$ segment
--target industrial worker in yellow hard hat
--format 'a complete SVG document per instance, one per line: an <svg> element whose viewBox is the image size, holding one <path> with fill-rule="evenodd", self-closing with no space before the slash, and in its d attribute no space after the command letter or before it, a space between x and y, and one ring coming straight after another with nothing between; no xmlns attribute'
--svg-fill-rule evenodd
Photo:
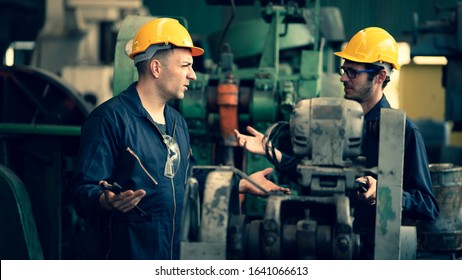
<svg viewBox="0 0 462 280"><path fill-rule="evenodd" d="M184 118L167 103L170 99L183 99L191 81L197 78L192 66L194 56L203 55L203 49L195 47L189 33L177 20L168 18L157 18L142 25L134 36L132 49L129 55L138 71L139 80L130 85L127 89L99 106L93 110L82 127L79 160L76 167L75 176L71 193L75 208L79 215L103 233L101 244L108 244L102 248L103 257L109 259L178 259L181 215L187 170L191 160L191 155L188 129Z"/></svg>
<svg viewBox="0 0 462 280"><path fill-rule="evenodd" d="M345 60L339 68L340 80L344 86L345 98L358 101L364 110L365 131L362 152L366 157L366 167L378 167L379 132L380 112L381 108L391 108L383 91L392 76L393 71L401 69L398 63L398 47L393 37L384 29L377 27L368 27L355 34L342 51L334 53ZM414 122L407 117L405 127L403 185L402 206L402 219L413 219L434 220L438 215L439 209L432 186L427 156L422 134ZM355 209L354 229L363 235L362 239L365 249L362 258L371 258L373 253L374 235L371 231L375 226L375 214L376 190L377 182L375 176L366 176L359 179L366 182L369 187L367 191L353 194L352 205Z"/></svg>
<svg viewBox="0 0 462 280"><path fill-rule="evenodd" d="M204 50L195 46L189 33L175 18L156 18L142 25L134 36L132 48L129 57L133 60L138 72L139 79L122 92L94 109L82 127L79 157L71 190L71 196L77 213L102 233L102 258L113 259L180 259L180 233L186 180L189 170L195 162L192 154L187 123L180 113L166 103L171 100L184 98L191 81L197 79L193 66L193 57L202 55ZM260 190L251 186L250 188L243 187L239 191L258 194ZM259 173L252 177L256 182L265 176ZM201 174L193 174L201 181Z"/></svg>
<svg viewBox="0 0 462 280"><path fill-rule="evenodd" d="M381 108L391 108L383 91L392 76L393 71L401 69L398 63L398 49L396 41L387 31L378 27L369 27L360 31L353 36L342 51L334 53L343 59L343 64L339 67L340 81L344 86L345 99L356 100L363 108L365 124L365 133L363 140L362 154L366 157L366 167L370 168L378 166L379 129L380 115ZM440 211L433 191L428 165L428 160L421 132L411 120L407 117L405 132L405 146L403 180L402 211L402 218L430 220L435 219ZM373 257L374 240L376 191L377 181L374 176L366 176L357 179L366 183L368 187L366 192L355 191L351 195L352 205L355 209L354 230L361 235L364 248L359 257L363 259L369 259ZM245 135L235 130L238 143L248 151L254 153L264 155L266 148L263 134L250 127L246 128L251 135ZM298 166L293 157L276 150L274 159L283 166ZM284 171L293 175L294 170L280 170L284 175ZM245 180L241 180L241 185L248 184Z"/></svg>

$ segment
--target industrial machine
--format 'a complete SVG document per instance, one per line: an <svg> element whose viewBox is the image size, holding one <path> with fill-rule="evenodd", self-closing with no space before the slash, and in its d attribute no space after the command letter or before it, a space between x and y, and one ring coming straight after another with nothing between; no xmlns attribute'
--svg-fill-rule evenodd
<svg viewBox="0 0 462 280"><path fill-rule="evenodd" d="M194 86L189 94L179 105L180 110L187 120L192 134L192 145L199 164L222 164L231 165L241 169L248 174L272 165L264 157L242 154L242 149L237 147L233 132L235 128L243 132L248 124L260 131L265 131L275 121L287 121L295 103L304 98L327 96L341 97L341 89L324 81L332 79L333 70L332 50L338 48L345 38L341 16L339 10L333 7L320 7L320 1L261 1L261 18L242 22L236 24L228 23L229 28L222 34L212 34L209 43L218 55L217 67L212 69ZM260 216L264 210L265 201L255 197L246 197L244 204L247 215ZM208 1L209 4L230 5L231 1ZM274 180L280 184L291 184L275 175ZM256 1L235 1L235 3L249 4ZM252 40L242 40L242 38L252 38Z"/></svg>
<svg viewBox="0 0 462 280"><path fill-rule="evenodd" d="M144 15L149 14L141 0L125 1L116 1L98 0L94 1L82 0L47 0L46 7L46 20L44 25L37 37L30 65L49 71L58 75L66 82L70 84L92 105L98 105L113 96L112 85L115 36L123 19L130 14Z"/></svg>
<svg viewBox="0 0 462 280"><path fill-rule="evenodd" d="M449 163L430 164L430 170L432 177L433 188L440 207L440 214L435 221L419 221L417 225L418 241L418 253L422 258L455 259L460 259L462 255L462 167Z"/></svg>
<svg viewBox="0 0 462 280"><path fill-rule="evenodd" d="M0 93L1 107L0 137L2 170L8 174L12 173L17 175L6 184L1 184L4 202L2 204L1 219L8 228L23 228L23 220L19 219L13 221L9 220L15 212L25 215L24 221L31 221L34 226L30 225L26 228L36 228L36 230L10 232L6 230L1 231L2 248L2 259L19 258L25 257L18 248L13 246L12 237L40 239L41 248L40 252L32 255L37 256L41 255L48 259L60 259L69 252L61 244L70 244L68 238L72 238L71 224L68 215L71 209L67 200L65 188L72 172L72 161L76 156L80 132L80 126L91 109L88 105L74 89L52 73L29 66L17 65L11 67L5 66L0 67L1 78L0 83L2 89ZM29 237L35 231L38 236ZM26 212L28 205L32 209Z"/></svg>
<svg viewBox="0 0 462 280"><path fill-rule="evenodd" d="M262 218L254 218L241 211L235 177L247 177L229 166L204 167L198 166L194 168L215 169L208 174L202 202L200 198L199 188L195 179L190 177L185 203L181 253L182 259L357 259L361 246L359 236L353 232L352 221L355 217L350 207L349 192L358 190L354 179L369 172L378 173L380 182L377 206L376 240L382 240L376 244L375 259L412 259L416 257L416 227L403 227L401 221L401 206L404 139L404 113L390 109L382 111L381 135L389 135L381 140L380 154L383 158L377 170L366 169L360 156L363 131L363 111L358 102L337 98L320 97L300 100L291 114L290 123L280 122L270 127L267 133L267 149L282 147L284 135L281 131L289 129L292 154L302 158L297 167L299 191L297 195L285 195L278 193L269 193ZM395 148L390 154L390 147Z"/></svg>

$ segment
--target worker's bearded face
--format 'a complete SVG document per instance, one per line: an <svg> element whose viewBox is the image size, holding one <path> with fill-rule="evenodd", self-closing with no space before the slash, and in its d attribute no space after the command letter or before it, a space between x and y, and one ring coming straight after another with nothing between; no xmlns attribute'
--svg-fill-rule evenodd
<svg viewBox="0 0 462 280"><path fill-rule="evenodd" d="M361 83L357 83L353 82L348 84L344 83L344 90L345 96L344 94L345 99L354 100L360 103L364 102L364 101L368 100L372 93L372 82L367 79L365 79L365 81Z"/></svg>
<svg viewBox="0 0 462 280"><path fill-rule="evenodd" d="M363 72L361 73L357 73L354 78L350 78L346 73L341 76L340 79L344 86L344 97L350 100L354 100L361 103L369 99L372 93L373 82L369 78L368 73ZM344 68L354 72L355 71L365 70L364 65L347 61L343 65Z"/></svg>

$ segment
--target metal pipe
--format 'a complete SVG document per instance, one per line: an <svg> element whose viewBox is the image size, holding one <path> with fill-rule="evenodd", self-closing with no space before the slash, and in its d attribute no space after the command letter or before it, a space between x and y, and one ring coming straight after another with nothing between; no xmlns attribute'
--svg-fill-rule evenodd
<svg viewBox="0 0 462 280"><path fill-rule="evenodd" d="M71 136L79 136L81 127L80 126L58 125L29 124L5 123L0 123L0 134L23 134L46 135Z"/></svg>

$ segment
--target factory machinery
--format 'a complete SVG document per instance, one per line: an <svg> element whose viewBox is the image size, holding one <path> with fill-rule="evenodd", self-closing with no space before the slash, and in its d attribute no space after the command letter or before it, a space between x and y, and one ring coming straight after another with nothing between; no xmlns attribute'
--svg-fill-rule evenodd
<svg viewBox="0 0 462 280"><path fill-rule="evenodd" d="M273 147L287 139L281 131L289 128L293 154L303 158L297 166L299 191L296 196L277 193L268 193L265 210L261 218L249 218L241 212L233 176L247 178L232 168L218 167L208 174L202 203L199 199L199 187L193 177L188 187L183 226L183 238L181 253L183 259L357 259L361 246L360 237L353 232L352 222L354 215L350 207L348 192L357 190L355 178L371 173L379 174L380 183L377 206L378 212L377 217L375 259L416 259L416 227L401 225L401 185L404 143L404 113L390 109L382 112L381 135L388 135L381 140L380 155L381 159L378 169L368 170L361 164L365 161L358 157L361 149L363 121L363 112L359 103L339 98L321 97L300 100L294 107L289 123L276 123L267 133L269 146Z"/></svg>
<svg viewBox="0 0 462 280"><path fill-rule="evenodd" d="M401 220L401 181L403 150L404 112L386 109L382 114L381 135L392 136L381 140L379 167L365 170L360 153L363 117L359 104L343 99L338 77L332 69L338 64L331 55L345 40L340 12L334 7L320 7L320 1L261 1L261 18L232 24L234 5L253 5L255 1L230 1L208 0L209 5L230 5L230 20L224 31L210 36L209 40L196 42L212 53L201 61L195 61L197 80L192 82L185 98L171 104L183 114L190 128L192 147L199 164L193 168L205 170L208 174L203 194L195 178L189 177L184 210L181 252L181 259L355 259L361 247L359 237L351 230L354 213L349 205L348 192L356 190L355 178L367 174L378 174L380 180L376 229L376 259L411 259L420 257L423 249L429 259L442 248L428 247L438 237L446 246L442 254L449 255L461 250L460 241L448 241L447 230L433 225L407 225ZM101 77L103 81L113 74L111 94L117 94L138 78L132 62L128 57L133 36L138 28L153 17L144 13L139 1L118 1L119 6L109 5L104 1L73 0L67 2L66 11L76 13L77 25L70 25L73 32L53 29L50 23L36 42L41 54L34 52L31 66L2 67L2 118L0 128L2 155L0 185L9 196L2 196L1 220L12 225L0 238L2 259L84 259L101 258L96 233L78 218L69 203L66 192L77 151L80 126L92 108L104 99L108 90L97 83L81 83L90 80L88 75ZM266 157L247 154L235 142L233 130L245 131L247 124L265 132L272 146L302 159L296 168L297 177L288 178L276 173L271 180L292 189L292 196L269 192L265 198L239 195L236 181L273 164ZM114 54L113 71L85 51L91 48L100 53L92 43L97 38L108 38L97 34L101 26L107 31L112 20L118 28ZM460 230L460 168L453 166L448 169L455 194L451 213L443 217L452 221L454 227L449 230ZM76 57L50 57L54 54L45 50L67 48L74 45ZM51 10L54 19L64 19L63 13ZM187 27L187 20L178 16L179 21ZM82 84L90 84L92 88L77 88ZM94 94L93 105L85 101ZM95 13L96 6L106 12ZM11 236L17 236L17 242L11 242ZM418 233L425 226L425 236ZM440 175L441 168L432 170Z"/></svg>

